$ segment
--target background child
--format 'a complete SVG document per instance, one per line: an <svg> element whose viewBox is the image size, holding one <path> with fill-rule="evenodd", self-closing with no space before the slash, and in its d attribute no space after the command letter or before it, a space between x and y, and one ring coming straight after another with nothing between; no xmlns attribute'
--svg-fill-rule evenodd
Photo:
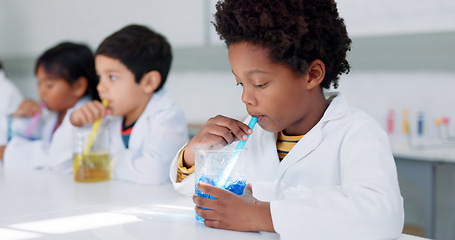
<svg viewBox="0 0 455 240"><path fill-rule="evenodd" d="M110 146L114 162L113 178L141 184L161 184L169 182L168 171L173 157L188 139L187 127L183 112L171 98L163 86L165 82L170 68L172 57L170 45L163 36L143 26L135 25L130 25L109 36L100 45L95 56L96 69L99 79L98 89L101 99L108 100L108 108L104 107L100 101L93 101L85 105L71 115L71 123L78 127L88 123L92 123L97 119L105 117L108 113L113 115L107 117L104 123L108 125L111 138Z"/></svg>
<svg viewBox="0 0 455 240"><path fill-rule="evenodd" d="M22 95L15 85L9 81L4 70L3 71L3 66L0 61L0 162L3 158L3 154L5 146L7 142L7 117L15 112L21 103L23 99Z"/></svg>
<svg viewBox="0 0 455 240"><path fill-rule="evenodd" d="M251 185L246 187L243 196L209 185L199 183L198 188L216 199L203 198L193 195L197 215L205 219L205 224L210 227L243 231L267 231L280 233L281 239L394 239L400 236L403 225L403 206L394 162L386 134L375 120L361 111L352 108L341 94L328 100L324 97L323 88L337 87L339 75L350 70L345 54L350 48L351 41L347 34L343 19L339 18L336 5L333 0L312 0L290 1L268 0L263 1L247 0L243 1L225 0L217 4L215 28L229 48L229 59L237 84L243 87L242 99L250 115L258 118L258 124L253 133L245 123L222 116L212 118L175 159L171 168L171 178L177 191L187 193L194 189L194 174L180 181L187 174L191 174L194 163L193 148L220 148L239 139L245 140L249 134L246 168L247 178Z"/></svg>
<svg viewBox="0 0 455 240"><path fill-rule="evenodd" d="M31 100L25 100L13 115L14 117L31 117L36 114L40 114L40 119L39 140L31 140L18 136L13 136L5 149L4 164L5 169L10 168L46 168L50 167L66 158L71 158L72 154L71 132L67 126L70 126L69 120L65 113L72 108L77 108L84 103L92 99L99 99L96 89L97 78L94 66L94 59L93 54L89 48L85 45L67 42L63 42L51 48L45 52L38 58L35 68L35 73L38 80L38 90L42 103L39 104ZM41 109L40 105L46 106Z"/></svg>

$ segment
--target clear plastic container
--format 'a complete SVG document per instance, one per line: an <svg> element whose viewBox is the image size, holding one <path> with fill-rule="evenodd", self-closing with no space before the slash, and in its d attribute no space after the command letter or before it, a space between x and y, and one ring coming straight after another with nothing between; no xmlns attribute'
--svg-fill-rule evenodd
<svg viewBox="0 0 455 240"><path fill-rule="evenodd" d="M229 147L226 147L218 150L212 150L194 149L195 155L195 193L199 196L207 198L213 198L213 197L200 191L197 186L198 182L202 182L228 190L238 195L242 195L246 185L245 168L245 158L247 149L239 150L235 150ZM196 218L197 222L203 222L202 218L196 214Z"/></svg>
<svg viewBox="0 0 455 240"><path fill-rule="evenodd" d="M73 133L74 140L73 153L74 180L77 182L97 182L109 180L112 176L112 166L109 151L109 135L107 130L102 124L94 135L93 142L89 151L86 150L89 143L90 134L92 133L92 127L83 127L76 129Z"/></svg>

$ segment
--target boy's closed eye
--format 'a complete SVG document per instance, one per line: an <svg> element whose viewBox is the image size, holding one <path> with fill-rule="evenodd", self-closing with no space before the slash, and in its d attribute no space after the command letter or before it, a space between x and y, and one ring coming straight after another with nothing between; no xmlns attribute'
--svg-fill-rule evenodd
<svg viewBox="0 0 455 240"><path fill-rule="evenodd" d="M259 88L263 88L267 86L268 85L267 81L266 83L252 83L253 86ZM236 86L242 86L243 88L243 83L239 82L238 83L237 81Z"/></svg>
<svg viewBox="0 0 455 240"><path fill-rule="evenodd" d="M268 83L266 82L264 83L254 83L253 85L258 88L262 88L266 87Z"/></svg>
<svg viewBox="0 0 455 240"><path fill-rule="evenodd" d="M40 87L44 87L46 89L50 89L55 85L51 82L47 82L45 83L39 83L38 86Z"/></svg>

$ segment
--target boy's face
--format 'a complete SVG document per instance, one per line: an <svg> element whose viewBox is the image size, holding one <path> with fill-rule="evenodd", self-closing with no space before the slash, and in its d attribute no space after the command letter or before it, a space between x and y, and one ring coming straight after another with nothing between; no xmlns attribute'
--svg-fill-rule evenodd
<svg viewBox="0 0 455 240"><path fill-rule="evenodd" d="M288 67L283 64L272 63L268 49L242 42L229 46L229 59L232 69L234 75L238 84L243 86L242 100L246 105L247 110L250 115L258 117L258 124L264 129L270 132L278 132L284 129L289 133L296 135L306 134L306 132L301 130L309 128L305 120L311 108L311 99L308 94L307 85L309 79L308 74L298 76L291 71Z"/></svg>
<svg viewBox="0 0 455 240"><path fill-rule="evenodd" d="M108 107L111 111L111 114L125 117L125 119L130 119L134 121L141 115L148 98L144 102L144 93L139 84L135 82L135 75L119 60L102 55L96 55L95 60L96 71L99 78L99 82L97 87L101 100L108 99Z"/></svg>
<svg viewBox="0 0 455 240"><path fill-rule="evenodd" d="M36 76L38 80L38 90L40 97L42 101L46 106L49 110L57 112L64 112L68 109L74 106L78 100L78 97L74 95L73 86L69 84L66 80L60 77L54 75L47 72L42 64L37 67Z"/></svg>

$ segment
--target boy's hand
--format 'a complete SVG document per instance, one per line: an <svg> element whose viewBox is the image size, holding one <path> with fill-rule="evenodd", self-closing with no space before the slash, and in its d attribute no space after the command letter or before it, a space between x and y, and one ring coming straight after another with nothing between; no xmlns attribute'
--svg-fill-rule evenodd
<svg viewBox="0 0 455 240"><path fill-rule="evenodd" d="M13 115L15 117L31 117L35 115L36 114L40 114L41 112L41 108L39 104L39 103L29 99L25 99L27 100L24 100L16 111Z"/></svg>
<svg viewBox="0 0 455 240"><path fill-rule="evenodd" d="M219 115L208 120L205 125L190 142L186 145L184 155L184 163L185 167L190 167L194 165L194 152L193 148L195 147L203 149L218 149L223 147L237 140L246 140L248 135L252 134L253 131L247 125L240 121Z"/></svg>
<svg viewBox="0 0 455 240"><path fill-rule="evenodd" d="M103 104L99 101L95 100L85 104L70 115L70 122L75 126L80 127L87 123L90 124L95 122L95 120L99 119L103 119L108 113L108 112L107 108L103 106Z"/></svg>
<svg viewBox="0 0 455 240"><path fill-rule="evenodd" d="M196 205L195 209L197 214L203 218L206 226L214 228L241 231L262 231L275 232L271 218L270 207L270 203L260 201L252 196L252 189L250 184L247 185L242 196L237 195L227 190L203 183L198 183L199 190L216 198L217 199L210 199L193 195L193 201Z"/></svg>

